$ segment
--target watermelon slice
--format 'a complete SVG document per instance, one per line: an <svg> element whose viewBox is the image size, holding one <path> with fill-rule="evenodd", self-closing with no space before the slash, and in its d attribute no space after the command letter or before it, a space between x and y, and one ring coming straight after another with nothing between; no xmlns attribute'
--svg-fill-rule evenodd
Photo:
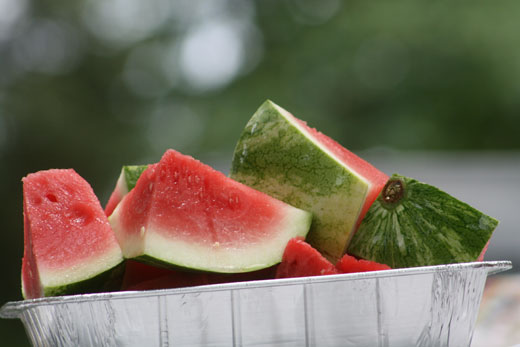
<svg viewBox="0 0 520 347"><path fill-rule="evenodd" d="M286 243L293 237L307 235L312 217L310 213L293 207L237 182L192 158L168 149L158 164L151 166L143 172L134 188L120 202L109 219L125 256L156 264L225 273L246 272L268 267L280 262Z"/></svg>
<svg viewBox="0 0 520 347"><path fill-rule="evenodd" d="M335 266L324 257L315 249L310 245L301 239L295 238L289 241L284 252L282 262L278 266L275 278L286 278L327 275L339 273Z"/></svg>
<svg viewBox="0 0 520 347"><path fill-rule="evenodd" d="M230 177L294 206L312 212L314 219L307 241L334 263L344 254L352 236L363 217L387 181L388 176L346 149L330 138L307 125L282 108L270 101L266 101L257 111L247 124L236 146L233 159Z"/></svg>
<svg viewBox="0 0 520 347"><path fill-rule="evenodd" d="M115 188L110 197L105 208L105 215L110 216L117 205L122 199L135 185L138 179L142 173L149 165L132 165L130 166L123 166L121 173L117 181Z"/></svg>
<svg viewBox="0 0 520 347"><path fill-rule="evenodd" d="M30 174L23 179L24 235L24 256L22 262L22 291L24 298L32 298L68 294L109 290L119 287L118 280L122 272L123 255L101 206L90 185L72 169L53 169Z"/></svg>
<svg viewBox="0 0 520 347"><path fill-rule="evenodd" d="M434 265L475 261L482 255L498 221L433 186L396 174L391 177L374 204L370 208L349 247L348 253L354 256L386 264L393 268L397 268Z"/></svg>
<svg viewBox="0 0 520 347"><path fill-rule="evenodd" d="M336 265L337 270L341 273L348 273L367 272L374 271L387 270L392 269L388 265L382 264L368 260L360 259L359 260L352 256L347 254L345 254Z"/></svg>

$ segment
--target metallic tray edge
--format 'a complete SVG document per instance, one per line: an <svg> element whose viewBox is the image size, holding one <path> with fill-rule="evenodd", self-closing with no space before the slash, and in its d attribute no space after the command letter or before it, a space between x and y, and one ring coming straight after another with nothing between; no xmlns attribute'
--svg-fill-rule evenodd
<svg viewBox="0 0 520 347"><path fill-rule="evenodd" d="M480 262L476 262L429 266L349 274L343 274L322 276L306 277L283 279L275 279L208 285L180 288L143 291L128 291L86 294L43 298L8 302L0 308L0 318L14 319L19 318L24 311L35 306L41 306L59 304L64 304L70 302L80 302L104 300L113 300L140 297L159 296L175 294L184 294L201 292L231 290L241 289L292 285L344 281L354 281L360 279L382 278L414 275L426 273L439 273L449 271L462 271L474 269L486 269L489 275L495 274L501 272L511 269L512 265L511 261L484 261Z"/></svg>

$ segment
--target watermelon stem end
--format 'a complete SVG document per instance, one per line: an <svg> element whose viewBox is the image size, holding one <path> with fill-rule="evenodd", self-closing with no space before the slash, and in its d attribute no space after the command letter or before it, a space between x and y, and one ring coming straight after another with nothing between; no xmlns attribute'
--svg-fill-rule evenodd
<svg viewBox="0 0 520 347"><path fill-rule="evenodd" d="M402 179L396 178L391 178L385 185L381 193L381 198L385 203L390 204L395 204L399 202L403 197L405 193L405 184Z"/></svg>

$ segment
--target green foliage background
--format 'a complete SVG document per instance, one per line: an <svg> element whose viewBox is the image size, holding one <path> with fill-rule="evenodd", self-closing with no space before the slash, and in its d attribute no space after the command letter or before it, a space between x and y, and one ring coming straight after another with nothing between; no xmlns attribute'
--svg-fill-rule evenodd
<svg viewBox="0 0 520 347"><path fill-rule="evenodd" d="M24 17L0 39L0 193L3 198L1 211L2 231L0 249L1 274L0 303L20 299L20 265L23 252L22 177L31 172L51 168L73 168L91 184L104 205L123 164L141 164L157 161L166 148L174 148L208 163L226 168L240 131L259 105L268 97L354 151L377 147L385 147L403 150L516 150L520 149L520 22L518 18L520 3L515 1L435 1L220 1L217 8L207 2L171 1L168 6L169 16L152 30L129 42L105 39L88 26L89 10L97 1L24 1ZM244 43L244 67L218 87L196 88L184 77L169 83L157 65L155 51L165 46L183 42L192 27L213 18L193 15L206 12L204 5L230 21L247 19L254 35ZM68 67L54 66L44 58L53 50L52 36L36 35L42 22L49 27L58 23L71 37L63 48L66 53L78 44L73 61ZM0 323L1 346L28 345L21 322L3 319ZM128 66L137 53L149 58L139 60L141 76L137 86L128 83ZM23 52L40 43L43 63L24 57ZM169 73L182 75L182 65L171 64Z"/></svg>

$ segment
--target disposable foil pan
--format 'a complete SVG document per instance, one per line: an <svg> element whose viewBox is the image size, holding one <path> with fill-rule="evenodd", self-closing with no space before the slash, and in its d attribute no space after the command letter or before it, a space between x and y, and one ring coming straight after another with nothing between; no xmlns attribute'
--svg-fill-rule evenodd
<svg viewBox="0 0 520 347"><path fill-rule="evenodd" d="M21 319L32 343L38 346L308 346L470 346L477 315L487 275L512 268L510 261L493 261L401 269L364 273L233 283L163 290L104 293L46 298L7 303L0 309L0 317Z"/></svg>

